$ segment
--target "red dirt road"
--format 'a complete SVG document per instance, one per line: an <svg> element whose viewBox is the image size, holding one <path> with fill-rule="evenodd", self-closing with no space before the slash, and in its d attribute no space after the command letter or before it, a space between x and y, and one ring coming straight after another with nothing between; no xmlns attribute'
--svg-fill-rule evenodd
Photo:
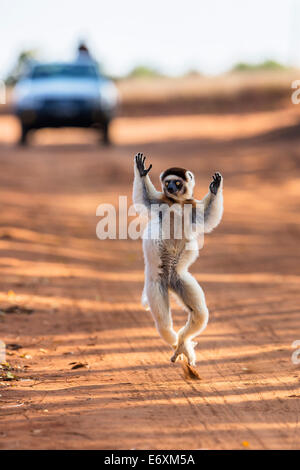
<svg viewBox="0 0 300 470"><path fill-rule="evenodd" d="M288 110L281 111L235 116L180 117L169 126L159 118L119 119L114 128L115 146L109 149L99 147L78 131L41 132L31 147L18 150L13 144L16 131L14 120L2 115L0 125L0 198L1 204L0 239L1 311L17 305L22 311L0 313L0 338L8 344L7 360L20 380L0 381L0 449L97 449L277 449L300 448L300 366L292 363L292 342L300 339L300 256L299 252L300 220L300 131L295 125L299 116ZM210 313L210 324L200 337L197 349L199 380L187 378L180 363L170 364L171 351L158 336L151 317L139 304L143 283L143 261L140 241L122 240L101 241L96 238L96 207L103 202L117 203L118 196L131 194L133 156L136 151L144 151L153 165L152 178L157 186L160 171L169 166L187 166L196 174L197 198L205 195L213 171L220 170L224 177L225 214L221 225L205 239L205 246L191 270L204 288ZM186 315L174 304L174 318L177 329L185 322ZM88 364L86 368L71 369L78 362ZM23 307L34 309L30 315ZM80 145L71 145L72 137Z"/></svg>

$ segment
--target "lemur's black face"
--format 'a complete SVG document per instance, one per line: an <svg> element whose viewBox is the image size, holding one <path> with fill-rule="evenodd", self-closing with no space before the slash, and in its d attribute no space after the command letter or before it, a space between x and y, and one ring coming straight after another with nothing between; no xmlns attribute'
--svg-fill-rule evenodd
<svg viewBox="0 0 300 470"><path fill-rule="evenodd" d="M167 192L171 194L175 194L181 192L181 191L183 188L183 184L182 180L178 179L167 179L169 180L165 181L165 187Z"/></svg>
<svg viewBox="0 0 300 470"><path fill-rule="evenodd" d="M181 168L170 168L164 171L161 175L162 188L166 196L177 201L185 200L191 198L193 194L194 180L193 174L189 171L185 169Z"/></svg>

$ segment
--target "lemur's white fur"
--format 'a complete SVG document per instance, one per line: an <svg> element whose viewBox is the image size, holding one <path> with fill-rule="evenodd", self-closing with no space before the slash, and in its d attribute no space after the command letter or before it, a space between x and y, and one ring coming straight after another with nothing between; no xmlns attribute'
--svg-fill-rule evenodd
<svg viewBox="0 0 300 470"><path fill-rule="evenodd" d="M157 329L163 339L175 349L174 354L171 359L174 363L179 354L183 354L187 357L189 364L194 365L196 357L194 349L195 344L192 340L205 329L208 321L209 314L202 289L196 280L188 271L189 266L197 259L199 253L197 245L194 250L186 249L186 239L179 240L172 238L168 240L143 238L143 246L145 265L145 283L142 298L142 303L146 308L148 304L155 321ZM134 167L133 201L138 211L140 205L146 206L149 210L152 204L163 202L168 193L166 182L176 178L183 184L183 189L177 193L172 195L172 201L192 200L195 180L192 172L186 171L184 178L170 174L163 179L161 174L162 192L157 191L152 183L148 174L141 176L135 159ZM211 232L221 221L223 210L223 196L222 192L223 180L219 174L219 186L215 194L210 190L201 201L192 201L204 203L204 233ZM173 292L188 312L188 320L184 327L180 329L178 333L174 331L169 302L169 291ZM145 233L152 227L160 223L159 218L149 220Z"/></svg>

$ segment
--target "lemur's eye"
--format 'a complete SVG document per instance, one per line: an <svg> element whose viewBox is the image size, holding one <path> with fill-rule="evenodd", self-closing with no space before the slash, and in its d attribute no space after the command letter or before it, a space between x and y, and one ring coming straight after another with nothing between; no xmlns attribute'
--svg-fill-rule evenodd
<svg viewBox="0 0 300 470"><path fill-rule="evenodd" d="M165 185L167 188L169 184L169 182L166 182Z"/></svg>
<svg viewBox="0 0 300 470"><path fill-rule="evenodd" d="M180 181L176 181L176 186L179 186L180 185Z"/></svg>

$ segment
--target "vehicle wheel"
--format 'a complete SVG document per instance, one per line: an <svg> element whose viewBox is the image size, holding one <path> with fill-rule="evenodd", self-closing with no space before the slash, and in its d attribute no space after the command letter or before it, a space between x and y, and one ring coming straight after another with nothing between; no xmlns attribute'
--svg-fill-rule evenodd
<svg viewBox="0 0 300 470"><path fill-rule="evenodd" d="M27 145L28 141L27 139L30 128L22 124L21 130L21 134L19 142L20 145Z"/></svg>
<svg viewBox="0 0 300 470"><path fill-rule="evenodd" d="M104 123L103 130L103 143L106 145L111 145L111 142L109 132L109 126L110 122L108 121Z"/></svg>

